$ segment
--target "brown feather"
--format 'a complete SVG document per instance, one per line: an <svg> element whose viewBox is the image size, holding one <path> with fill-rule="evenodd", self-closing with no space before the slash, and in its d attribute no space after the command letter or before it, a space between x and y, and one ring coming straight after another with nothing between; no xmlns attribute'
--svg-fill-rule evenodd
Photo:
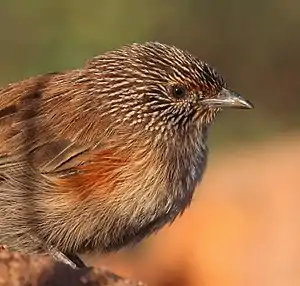
<svg viewBox="0 0 300 286"><path fill-rule="evenodd" d="M136 44L93 58L81 69L37 76L0 88L0 244L5 244L14 249L29 253L44 252L51 247L70 254L98 251L102 253L112 251L137 242L171 222L186 209L191 202L196 185L201 179L205 170L207 154L206 141L209 127L220 109L207 107L201 101L216 97L226 84L214 69L190 54L177 48L157 43L146 43L142 45Z"/></svg>
<svg viewBox="0 0 300 286"><path fill-rule="evenodd" d="M80 201L85 201L92 195L93 199L103 196L110 196L113 191L115 191L117 185L122 183L120 176L120 169L127 165L129 158L123 157L114 150L107 149L101 150L96 149L87 153L83 153L82 158L77 158L83 163L73 167L66 171L60 176L52 176L50 180L57 188L58 192L69 193L70 199L72 202L75 198ZM75 199L74 203L79 203Z"/></svg>

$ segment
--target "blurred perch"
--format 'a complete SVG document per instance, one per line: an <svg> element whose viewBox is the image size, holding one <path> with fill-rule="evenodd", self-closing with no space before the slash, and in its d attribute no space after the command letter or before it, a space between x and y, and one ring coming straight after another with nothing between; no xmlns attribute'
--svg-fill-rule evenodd
<svg viewBox="0 0 300 286"><path fill-rule="evenodd" d="M0 250L0 286L26 286L55 286L103 286L145 286L146 284L138 281L134 282L116 275L103 268L91 268L79 270L74 270L67 266L56 262L47 256L28 256L13 252L10 252L6 250Z"/></svg>

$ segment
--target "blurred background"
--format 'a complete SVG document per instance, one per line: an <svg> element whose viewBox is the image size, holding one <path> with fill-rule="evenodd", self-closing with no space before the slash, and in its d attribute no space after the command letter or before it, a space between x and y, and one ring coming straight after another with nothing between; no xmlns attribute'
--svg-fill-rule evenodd
<svg viewBox="0 0 300 286"><path fill-rule="evenodd" d="M137 247L104 258L88 257L90 263L105 265L121 275L143 280L154 286L167 286L265 285L300 285L300 143L300 82L299 78L300 54L300 2L288 0L284 1L258 0L247 1L231 0L164 0L139 1L95 0L53 0L49 1L31 0L24 1L0 0L0 86L35 74L81 67L85 61L93 56L129 43L156 40L188 50L214 66L223 75L231 87L253 102L256 108L252 111L227 110L220 115L214 126L210 140L210 160L203 182L199 188L192 207L177 221Z"/></svg>

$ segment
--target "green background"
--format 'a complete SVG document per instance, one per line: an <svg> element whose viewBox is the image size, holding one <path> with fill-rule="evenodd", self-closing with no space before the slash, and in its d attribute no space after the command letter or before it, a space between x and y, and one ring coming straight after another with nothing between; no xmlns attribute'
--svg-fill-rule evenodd
<svg viewBox="0 0 300 286"><path fill-rule="evenodd" d="M217 0L153 1L80 0L53 0L49 1L33 0L20 1L12 0L0 0L0 84L3 85L36 74L79 67L89 58L105 51L117 48L125 44L155 40L174 45L188 50L214 66L226 79L230 87L252 101L256 107L254 111L246 111L228 110L219 116L214 127L211 139L213 145L223 147L234 142L264 139L272 135L298 129L300 121L299 111L300 95L299 65L300 61L300 2L288 0L284 1L259 0L245 1L234 0L228 1Z"/></svg>

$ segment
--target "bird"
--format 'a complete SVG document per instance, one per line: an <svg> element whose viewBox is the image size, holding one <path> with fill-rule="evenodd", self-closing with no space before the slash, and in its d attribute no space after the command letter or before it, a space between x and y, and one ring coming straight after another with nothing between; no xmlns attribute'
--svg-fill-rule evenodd
<svg viewBox="0 0 300 286"><path fill-rule="evenodd" d="M125 247L134 245L163 227L170 224L190 206L196 187L201 181L206 168L208 155L207 137L218 113L227 108L253 109L254 105L236 92L228 88L225 80L213 67L185 50L155 41L128 44L86 60L81 68L35 75L0 88L0 244L13 250L28 254L50 254L57 260L77 269L87 267L79 256L90 253L104 254L117 251Z"/></svg>

